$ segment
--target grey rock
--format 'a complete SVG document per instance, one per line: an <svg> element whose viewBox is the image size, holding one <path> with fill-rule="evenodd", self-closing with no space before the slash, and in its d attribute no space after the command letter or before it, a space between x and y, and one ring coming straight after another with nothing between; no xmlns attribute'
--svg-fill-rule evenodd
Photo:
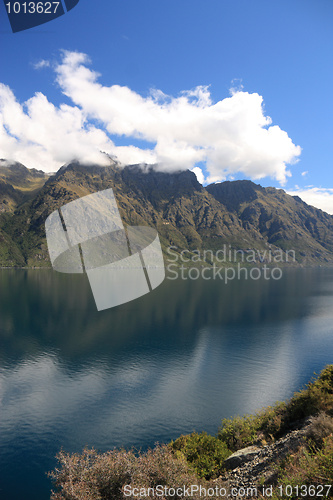
<svg viewBox="0 0 333 500"><path fill-rule="evenodd" d="M227 470L232 470L238 467L244 463L253 460L257 455L260 451L262 449L255 446L250 446L245 448L244 448L234 453L224 461L224 465Z"/></svg>

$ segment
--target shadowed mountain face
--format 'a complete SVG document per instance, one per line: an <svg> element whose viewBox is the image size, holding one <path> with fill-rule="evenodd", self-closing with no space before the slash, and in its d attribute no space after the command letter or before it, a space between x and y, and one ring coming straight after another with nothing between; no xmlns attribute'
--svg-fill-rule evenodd
<svg viewBox="0 0 333 500"><path fill-rule="evenodd" d="M16 164L0 167L0 200L10 200L4 204L8 209L0 212L0 266L24 265L33 266L50 266L45 237L44 223L50 213L70 201L97 191L109 188L114 190L124 224L153 226L157 229L164 248L172 245L182 249L198 250L209 249L216 251L226 245L236 249L250 249L264 251L271 245L273 249L295 250L298 262L305 264L326 263L333 262L333 216L309 206L298 198L289 196L282 189L264 188L249 181L226 182L203 187L192 172L162 173L148 167L128 166L121 168L111 161L107 167L81 165L76 162L62 168L54 175L48 177L42 172L27 169L22 165Z"/></svg>
<svg viewBox="0 0 333 500"><path fill-rule="evenodd" d="M217 200L224 204L231 213L236 213L245 229L256 228L268 242L284 249L294 248L304 256L309 254L305 247L311 248L315 257L317 252L321 253L319 246L333 253L333 216L306 204L298 197L293 197L287 194L283 190L270 187L264 188L249 181L236 181L234 182L226 182L207 186L207 191Z"/></svg>

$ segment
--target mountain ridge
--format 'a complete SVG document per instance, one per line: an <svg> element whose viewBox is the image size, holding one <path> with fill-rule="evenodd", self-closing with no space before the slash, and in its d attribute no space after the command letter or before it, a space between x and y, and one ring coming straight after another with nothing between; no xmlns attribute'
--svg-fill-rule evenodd
<svg viewBox="0 0 333 500"><path fill-rule="evenodd" d="M0 164L0 267L22 266L33 267L50 267L46 243L44 224L48 215L63 205L80 197L105 189L113 188L123 222L130 225L148 225L157 228L164 250L171 245L181 250L209 249L216 251L226 245L235 249L252 249L262 251L268 248L279 249L283 251L294 250L297 262L302 265L329 264L333 263L333 216L308 205L299 198L288 195L281 189L263 187L248 180L222 182L204 187L198 182L194 173L188 170L172 173L161 172L149 166L131 165L121 168L112 160L108 166L84 165L77 162L70 163L51 176L16 163L4 165Z"/></svg>

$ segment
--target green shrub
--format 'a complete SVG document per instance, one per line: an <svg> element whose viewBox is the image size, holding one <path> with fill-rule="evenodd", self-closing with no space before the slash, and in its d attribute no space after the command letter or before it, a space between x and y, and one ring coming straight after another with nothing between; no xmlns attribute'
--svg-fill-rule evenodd
<svg viewBox="0 0 333 500"><path fill-rule="evenodd" d="M289 422L293 422L304 419L306 417L317 414L322 411L333 415L333 365L327 365L325 368L317 379L307 384L306 389L299 392L294 395L288 405L288 418Z"/></svg>
<svg viewBox="0 0 333 500"><path fill-rule="evenodd" d="M333 416L333 365L327 365L317 379L309 383L305 389L298 392L293 396L289 402L285 403L278 402L275 406L269 407L254 415L247 415L243 417L237 417L222 420L222 424L218 432L218 437L221 441L225 442L229 449L236 450L255 443L275 440L294 427L300 424L307 417L323 412Z"/></svg>
<svg viewBox="0 0 333 500"><path fill-rule="evenodd" d="M177 452L181 453L199 477L209 479L217 476L222 469L224 461L231 453L226 444L217 438L207 434L206 432L198 433L194 432L189 435L183 435L170 444L171 448Z"/></svg>
<svg viewBox="0 0 333 500"><path fill-rule="evenodd" d="M255 415L246 415L242 417L237 416L233 418L222 420L222 424L218 432L218 439L226 443L229 448L234 451L247 446L257 443L265 444L266 441L273 441L275 437L281 433L287 409L285 403L278 402L274 407L268 407Z"/></svg>
<svg viewBox="0 0 333 500"><path fill-rule="evenodd" d="M233 418L229 419L222 419L222 426L218 433L218 438L228 446L233 451L241 448L253 443L257 438L258 425L256 416L248 415L242 417L237 416Z"/></svg>

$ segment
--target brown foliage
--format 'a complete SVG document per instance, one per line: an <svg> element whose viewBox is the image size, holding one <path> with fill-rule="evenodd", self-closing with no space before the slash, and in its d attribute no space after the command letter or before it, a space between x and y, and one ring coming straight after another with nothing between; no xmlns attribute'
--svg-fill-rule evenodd
<svg viewBox="0 0 333 500"><path fill-rule="evenodd" d="M187 486L198 483L198 479L183 458L175 455L168 446L156 446L153 450L149 450L145 453L136 455L133 451L115 450L101 454L93 450L85 449L82 454L69 454L62 451L57 456L61 466L49 474L57 488L58 492L52 492L51 500L119 500L137 498L130 495L125 495L124 488L128 484L131 490L135 488L152 488L161 485L172 488ZM183 497L175 495L174 499ZM163 500L165 496L159 496ZM194 496L186 498L197 498ZM154 496L150 494L148 498Z"/></svg>

